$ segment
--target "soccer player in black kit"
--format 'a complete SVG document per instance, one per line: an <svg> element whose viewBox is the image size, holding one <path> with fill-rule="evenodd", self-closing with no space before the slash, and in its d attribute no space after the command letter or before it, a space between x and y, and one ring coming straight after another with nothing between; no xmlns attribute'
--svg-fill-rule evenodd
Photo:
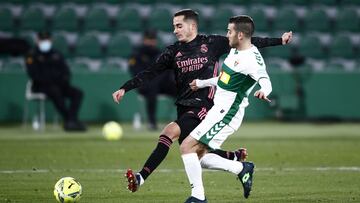
<svg viewBox="0 0 360 203"><path fill-rule="evenodd" d="M128 189L134 193L138 188L165 158L172 143L178 139L180 144L184 139L205 117L207 112L213 105L213 98L215 91L214 87L201 89L198 91L192 91L189 85L194 79L208 79L218 75L218 61L221 56L228 53L230 49L228 40L225 36L215 35L204 35L198 34L198 13L190 9L184 9L175 13L173 19L174 33L179 40L166 48L158 58L155 63L132 79L128 81L112 94L114 102L118 103L127 92L142 85L145 81L149 81L164 71L169 69L174 71L177 85L177 99L175 103L177 107L177 120L168 124L162 131L156 147L147 160L139 173L134 174L131 169L128 169L125 175L128 181ZM290 42L293 34L289 32L283 34L282 38L264 38L252 37L252 43L259 48L278 45L286 44ZM229 152L218 150L213 152L226 159L234 159L235 152ZM224 167L223 170L228 171Z"/></svg>

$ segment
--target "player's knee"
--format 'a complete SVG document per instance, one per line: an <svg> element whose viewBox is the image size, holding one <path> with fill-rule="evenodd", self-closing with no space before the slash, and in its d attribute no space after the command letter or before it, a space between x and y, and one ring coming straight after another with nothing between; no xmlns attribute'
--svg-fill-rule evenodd
<svg viewBox="0 0 360 203"><path fill-rule="evenodd" d="M173 122L169 124L163 129L164 130L160 133L163 135L167 136L169 138L174 142L175 140L179 139L180 135L180 129L178 125L175 123Z"/></svg>
<svg viewBox="0 0 360 203"><path fill-rule="evenodd" d="M180 146L180 150L181 154L185 154L190 153L190 151L189 142L188 144L186 139L185 139Z"/></svg>

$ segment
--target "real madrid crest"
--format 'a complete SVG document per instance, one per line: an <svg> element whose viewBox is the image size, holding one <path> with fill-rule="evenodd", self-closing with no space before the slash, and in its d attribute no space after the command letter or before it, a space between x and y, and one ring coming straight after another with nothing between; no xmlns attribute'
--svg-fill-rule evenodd
<svg viewBox="0 0 360 203"><path fill-rule="evenodd" d="M200 49L201 53L205 53L208 52L208 48L206 44L202 44Z"/></svg>

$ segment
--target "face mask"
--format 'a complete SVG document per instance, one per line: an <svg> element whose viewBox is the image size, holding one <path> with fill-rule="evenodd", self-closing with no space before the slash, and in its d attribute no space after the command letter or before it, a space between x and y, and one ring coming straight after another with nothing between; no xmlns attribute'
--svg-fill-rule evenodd
<svg viewBox="0 0 360 203"><path fill-rule="evenodd" d="M50 40L43 40L39 42L39 48L41 52L46 52L50 51L50 50L52 46L52 44Z"/></svg>

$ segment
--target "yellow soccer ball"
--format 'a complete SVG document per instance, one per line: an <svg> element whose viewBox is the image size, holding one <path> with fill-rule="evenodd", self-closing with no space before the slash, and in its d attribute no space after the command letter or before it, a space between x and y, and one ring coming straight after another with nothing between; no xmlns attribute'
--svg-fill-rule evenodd
<svg viewBox="0 0 360 203"><path fill-rule="evenodd" d="M82 187L80 183L78 181L71 177L64 177L57 181L57 182L54 187L54 195L56 199L59 203L75 203L79 202L82 194Z"/></svg>
<svg viewBox="0 0 360 203"><path fill-rule="evenodd" d="M120 140L123 135L123 130L120 124L114 121L110 121L110 122L105 123L102 130L102 133L105 138L105 139L110 140Z"/></svg>

